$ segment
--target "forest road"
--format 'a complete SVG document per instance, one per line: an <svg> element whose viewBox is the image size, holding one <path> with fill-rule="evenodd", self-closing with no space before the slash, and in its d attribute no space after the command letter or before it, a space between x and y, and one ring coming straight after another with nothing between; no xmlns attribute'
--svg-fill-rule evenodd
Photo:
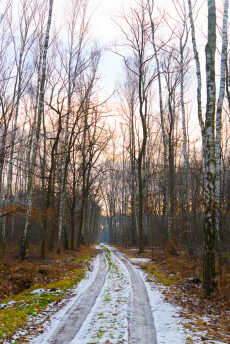
<svg viewBox="0 0 230 344"><path fill-rule="evenodd" d="M119 250L106 246L101 246L101 251L98 255L93 278L87 288L82 290L80 294L54 326L52 326L52 319L49 330L31 342L35 344L105 344L157 344L155 326L147 291L143 280L139 271L132 264Z"/></svg>
<svg viewBox="0 0 230 344"><path fill-rule="evenodd" d="M43 344L47 343L58 344L70 343L76 335L79 330L84 323L94 304L104 284L107 273L107 264L104 252L103 250L99 255L99 268L96 273L95 278L89 286L84 291L81 295L71 307L64 315L62 319L59 321L58 325L51 335L43 341Z"/></svg>
<svg viewBox="0 0 230 344"><path fill-rule="evenodd" d="M153 316L150 305L149 299L145 285L143 281L139 272L128 259L117 250L112 248L112 251L120 261L124 264L128 271L130 276L132 289L130 307L129 332L129 344L138 344L136 343L145 344L157 344L156 335Z"/></svg>

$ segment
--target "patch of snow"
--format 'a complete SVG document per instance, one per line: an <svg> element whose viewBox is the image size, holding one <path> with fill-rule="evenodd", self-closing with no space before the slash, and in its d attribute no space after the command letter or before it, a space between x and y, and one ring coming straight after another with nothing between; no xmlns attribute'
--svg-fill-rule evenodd
<svg viewBox="0 0 230 344"><path fill-rule="evenodd" d="M26 330L18 330L13 336L10 340L4 340L3 344L13 344L15 343L21 338L28 333L27 332Z"/></svg>
<svg viewBox="0 0 230 344"><path fill-rule="evenodd" d="M63 292L59 289L36 289L32 291L31 290L30 294L33 295L47 293L45 294L50 293L61 293Z"/></svg>
<svg viewBox="0 0 230 344"><path fill-rule="evenodd" d="M51 316L49 322L45 324L44 333L33 339L31 339L30 343L33 344L44 344L48 343L48 340L52 335L55 331L60 321L72 306L81 296L89 286L90 285L92 284L95 279L98 269L100 268L99 263L99 256L95 256L97 257L93 260L93 272L87 271L86 274L85 278L80 281L77 286L72 290L74 295L66 305L56 313Z"/></svg>
<svg viewBox="0 0 230 344"><path fill-rule="evenodd" d="M86 319L82 327L76 336L71 342L71 344L79 344L98 343L96 344L105 343L115 344L118 343L128 343L128 326L129 304L129 299L131 286L128 272L123 267L114 255L111 252L111 257L112 265L109 271L104 285L90 313Z"/></svg>
<svg viewBox="0 0 230 344"><path fill-rule="evenodd" d="M147 263L151 261L151 259L147 258L132 258L128 259L133 263L136 264L140 264Z"/></svg>
<svg viewBox="0 0 230 344"><path fill-rule="evenodd" d="M10 301L9 302L0 304L0 309L10 308L11 307L16 304L16 301L12 301L14 300Z"/></svg>
<svg viewBox="0 0 230 344"><path fill-rule="evenodd" d="M129 248L129 251L139 251L139 249L137 248ZM151 249L145 249L144 252L150 252L153 250Z"/></svg>
<svg viewBox="0 0 230 344"><path fill-rule="evenodd" d="M184 344L188 342L189 338L193 340L197 344L201 344L206 342L200 338L205 334L200 332L196 332L184 327L183 324L187 324L187 319L180 316L181 307L170 304L165 301L162 293L160 292L159 287L156 283L152 282L146 281L148 275L141 270L139 271L146 286L151 306L155 324L157 341L158 344ZM223 342L217 341L213 341L209 340L208 343L211 344L224 344ZM164 289L161 285L161 290Z"/></svg>
<svg viewBox="0 0 230 344"><path fill-rule="evenodd" d="M46 293L49 291L46 289L36 289L30 292L31 295L38 294Z"/></svg>

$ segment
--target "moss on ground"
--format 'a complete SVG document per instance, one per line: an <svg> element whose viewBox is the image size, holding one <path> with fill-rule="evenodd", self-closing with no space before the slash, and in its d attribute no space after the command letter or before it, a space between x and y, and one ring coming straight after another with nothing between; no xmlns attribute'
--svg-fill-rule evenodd
<svg viewBox="0 0 230 344"><path fill-rule="evenodd" d="M158 270L156 266L151 262L147 263L145 263L140 266L148 273L152 274L158 282L164 284L162 285L169 286L174 285L178 282L180 281L180 275L174 274L171 276L167 275L169 274L164 274Z"/></svg>
<svg viewBox="0 0 230 344"><path fill-rule="evenodd" d="M0 300L0 304L5 305L5 308L0 309L0 344L6 339L10 339L17 330L25 327L30 317L36 316L50 304L54 302L58 302L63 298L65 291L72 288L84 278L87 267L87 262L94 256L96 251L94 250L86 249L83 255L82 253L75 259L73 264L76 268L64 274L63 278L47 283L43 283L35 284L30 288L16 295ZM31 294L32 291L38 289L43 289L42 293Z"/></svg>
<svg viewBox="0 0 230 344"><path fill-rule="evenodd" d="M113 266L114 265L111 259L111 253L110 251L106 246L102 245L105 250L106 254L106 255L107 260L109 269L110 271Z"/></svg>

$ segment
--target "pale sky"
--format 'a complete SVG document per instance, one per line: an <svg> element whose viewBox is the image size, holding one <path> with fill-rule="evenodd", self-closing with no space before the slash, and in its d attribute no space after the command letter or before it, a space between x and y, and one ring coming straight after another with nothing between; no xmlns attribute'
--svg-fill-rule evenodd
<svg viewBox="0 0 230 344"><path fill-rule="evenodd" d="M107 49L120 35L120 31L116 24L113 21L117 15L122 12L122 8L126 8L136 0L89 0L90 6L90 12L93 13L91 21L91 30L90 36L97 41L105 49L102 58L100 68L100 73L102 76L102 87L104 88L106 96L112 93L117 82L122 79L122 59L111 52ZM54 10L56 14L60 21L63 17L63 10L66 6L66 2L62 0L57 0Z"/></svg>
<svg viewBox="0 0 230 344"><path fill-rule="evenodd" d="M133 0L91 0L94 5L95 2L95 14L92 19L93 34L100 43L106 47L108 47L121 35L119 29L114 21L119 14L119 13L133 2ZM100 71L103 76L103 84L106 89L106 93L109 94L111 93L116 85L122 78L122 59L113 53L108 50L105 50L102 58L102 62L100 67Z"/></svg>

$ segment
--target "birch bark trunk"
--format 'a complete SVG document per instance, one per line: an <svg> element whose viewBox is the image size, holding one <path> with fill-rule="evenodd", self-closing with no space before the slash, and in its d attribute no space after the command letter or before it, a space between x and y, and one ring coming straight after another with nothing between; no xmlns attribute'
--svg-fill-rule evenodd
<svg viewBox="0 0 230 344"><path fill-rule="evenodd" d="M208 40L205 51L206 55L206 79L207 97L205 123L203 123L201 101L201 74L199 57L196 42L191 0L188 0L193 49L196 63L197 83L198 81L197 92L198 116L202 134L202 142L204 162L204 180L205 202L204 225L204 242L203 265L203 286L208 297L216 290L216 283L215 279L216 275L215 259L216 253L216 210L217 206L215 197L216 175L215 135L216 96L215 65L216 41L216 7L215 0L208 0Z"/></svg>
<svg viewBox="0 0 230 344"><path fill-rule="evenodd" d="M140 103L139 113L141 118L143 137L140 150L138 157L137 163L138 175L138 235L139 233L138 239L139 253L143 252L144 250L143 231L143 182L142 169L144 157L146 150L147 140L147 136L146 115L147 115L146 111L147 107L146 100L143 96L142 89L143 88L142 79L143 75L141 69L139 77L139 105Z"/></svg>
<svg viewBox="0 0 230 344"><path fill-rule="evenodd" d="M33 195L34 183L34 176L36 160L39 141L40 135L41 122L44 109L44 104L45 84L46 78L47 56L49 43L50 31L51 24L52 18L53 4L54 0L49 0L49 9L47 25L43 52L42 61L42 66L41 79L39 93L39 98L37 116L36 130L33 145L31 164L28 178L28 182L27 193L28 193L27 200L27 204L26 219L24 231L21 244L21 250L20 255L22 260L24 260L26 256L26 251L28 244L28 237L30 225L30 221L32 210Z"/></svg>
<svg viewBox="0 0 230 344"><path fill-rule="evenodd" d="M215 193L216 171L215 142L215 122L216 100L215 64L216 42L216 11L215 0L208 0L208 40L205 51L206 53L206 76L207 98L206 110L205 131L206 150L205 163L205 168L206 172L205 177L205 208L204 231L204 250L203 273L203 285L207 295L210 296L214 291L216 287L215 281L216 273L215 269L216 239L216 208Z"/></svg>
<svg viewBox="0 0 230 344"><path fill-rule="evenodd" d="M136 182L136 164L135 159L136 155L135 150L135 146L134 125L134 111L133 106L131 110L130 127L130 161L131 181L131 218L132 230L131 234L132 238L132 244L136 246L137 240L137 235L136 216L136 194L135 190Z"/></svg>
<svg viewBox="0 0 230 344"><path fill-rule="evenodd" d="M228 43L227 36L228 12L229 8L229 0L225 0L224 7L223 21L222 34L222 48L221 57L220 80L220 85L218 101L217 105L216 118L216 196L217 210L216 223L217 237L219 242L221 235L221 172L222 150L222 113L223 103L225 92L226 77L227 55L227 47Z"/></svg>
<svg viewBox="0 0 230 344"><path fill-rule="evenodd" d="M184 53L187 43L188 38L188 34L187 25L184 18L183 32L180 38L180 98L182 118L183 143L183 145L184 170L185 188L184 199L183 212L186 241L187 246L189 255L193 256L192 242L191 231L191 226L188 220L189 208L189 163L187 144L187 139L186 116L185 108L184 93L184 79L185 73L184 68L185 62ZM185 17L185 12L184 15Z"/></svg>

